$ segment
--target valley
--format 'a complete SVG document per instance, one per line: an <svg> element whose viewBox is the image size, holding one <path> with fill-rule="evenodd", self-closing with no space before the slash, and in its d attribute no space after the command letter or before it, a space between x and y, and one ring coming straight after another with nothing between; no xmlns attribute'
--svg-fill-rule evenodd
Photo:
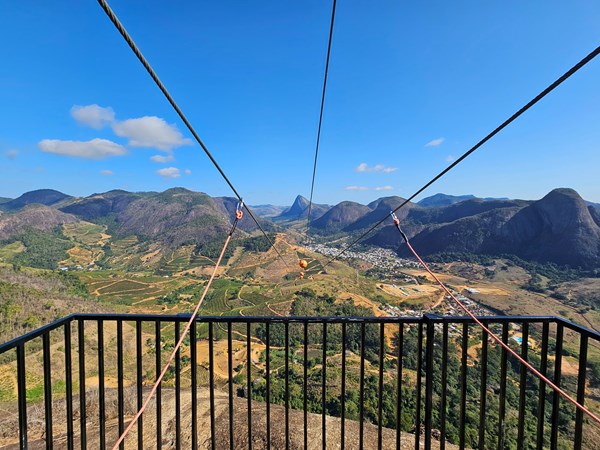
<svg viewBox="0 0 600 450"><path fill-rule="evenodd" d="M5 341L72 312L106 312L164 314L190 313L202 295L230 222L232 202L178 189L158 194L130 194L119 191L77 200L60 197L58 205L27 205L1 216L4 233L0 246L0 298L2 335ZM346 214L328 215L334 208L322 205L323 221L314 221L317 228L331 218L336 224L330 232L316 231L308 242L302 230L305 223L301 204L280 213L267 225L269 241L248 222L241 222L200 310L202 317L241 316L385 316L462 315L462 311L415 261L405 258L399 245L361 245L330 261L362 228L355 224L362 220L365 226L392 203L384 199L373 207L361 207L359 215ZM442 251L424 257L447 285L476 315L559 315L589 328L600 330L600 280L592 269L562 267L555 264L521 259L515 256ZM338 325L330 326L331 345L323 362L319 327L312 327L306 356L302 348L302 324L289 325L290 351L289 369L286 373L282 324L274 324L270 331L271 402L281 404L284 381L289 376L291 388L300 397L302 362L308 361L311 381L310 413L320 412L320 392L317 388L325 364L329 382L330 416L338 414L341 351ZM266 338L264 323L251 326L251 336L243 324L232 325L232 359L234 388L242 390L250 369L254 400L265 400ZM208 323L198 323L196 341L199 385L208 386L209 346L214 348L215 383L220 389L228 386L227 326L217 323L212 327L214 342L208 340ZM416 327L406 327L404 382L408 399L415 391L417 378ZM396 383L397 326L384 325L385 361L390 361L383 372L386 386ZM564 383L572 390L577 376L578 339L566 332L563 371ZM155 348L153 327L142 326L142 364L145 369L143 385L148 388L155 376L153 362ZM367 390L376 392L378 330L367 325ZM34 402L44 398L38 347L32 348L27 397ZM0 361L0 372L6 375L0 387L0 405L8 408L15 399L14 360ZM356 390L360 369L356 330L352 332L346 352L348 388ZM475 370L480 362L482 347L478 332L471 327L468 340L469 370ZM460 366L460 329L450 329L451 371L456 375ZM105 386L113 389L117 377L114 353L106 351ZM160 345L166 354L176 338L174 324L162 323ZM541 328L530 327L528 343L533 361L540 357ZM182 350L181 374L184 385L189 387L191 347L189 339ZM99 388L99 368L86 358L86 387L92 390ZM588 363L593 373L600 367L600 347L591 343ZM134 360L126 359L124 386L136 385ZM132 354L136 327L135 323L124 322L124 335ZM595 380L588 392L590 408L600 412L600 403L595 400L600 395ZM91 350L98 345L97 329L86 329L85 340ZM524 334L519 326L511 326L508 339L515 347ZM107 323L103 340L111 346L115 346L116 329ZM410 417L415 404L407 404L404 431L411 432ZM63 356L59 342L52 343L52 359L60 361ZM356 398L348 397L349 418L356 419ZM52 390L57 399L65 394L65 384L56 383ZM174 368L169 369L164 389L174 387ZM414 207L419 214L456 214L447 210L433 213ZM415 237L416 223L406 217L407 227ZM441 208L455 208L474 199L467 199ZM376 418L373 404L367 410L370 422ZM494 362L499 360L500 350L492 344ZM351 216L354 222L341 224L335 220ZM519 369L512 366L510 376L517 379ZM458 386L450 385L452 396L458 396ZM306 269L299 268L298 260L307 260ZM393 426L394 417L387 417L385 426ZM249 356L246 342L249 337L252 347ZM160 204L167 210L153 213ZM56 378L64 368L57 364ZM349 237L340 232L349 227Z"/></svg>

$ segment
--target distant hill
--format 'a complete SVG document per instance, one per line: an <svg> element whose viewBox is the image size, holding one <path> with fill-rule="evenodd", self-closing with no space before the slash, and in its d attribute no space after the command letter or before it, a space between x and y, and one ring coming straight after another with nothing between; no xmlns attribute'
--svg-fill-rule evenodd
<svg viewBox="0 0 600 450"><path fill-rule="evenodd" d="M143 197L143 195L120 190L114 190L101 194L94 194L85 198L76 199L69 204L61 208L61 211L75 215L83 219L93 221L108 216L112 214L117 215L126 210L129 205L134 201Z"/></svg>
<svg viewBox="0 0 600 450"><path fill-rule="evenodd" d="M368 205L368 207L371 211L366 214L353 223L345 227L345 231L351 231L358 230L369 227L380 221L384 217L389 214L391 210L395 209L406 200L397 196L391 196L378 199ZM398 211L398 217L401 221L408 215L411 210L421 207L413 203L408 203L405 207Z"/></svg>
<svg viewBox="0 0 600 450"><path fill-rule="evenodd" d="M293 220L306 219L308 215L309 200L300 195L298 195L291 207L290 207L274 218L276 220L284 220L288 221ZM311 209L311 217L313 220L322 216L326 211L330 209L330 205L317 204L313 203Z"/></svg>
<svg viewBox="0 0 600 450"><path fill-rule="evenodd" d="M13 200L13 199L5 197L0 197L0 204L2 204L10 201Z"/></svg>
<svg viewBox="0 0 600 450"><path fill-rule="evenodd" d="M315 229L327 231L339 231L354 223L372 211L369 207L355 202L345 201L334 206L319 218L313 221L311 225Z"/></svg>
<svg viewBox="0 0 600 450"><path fill-rule="evenodd" d="M439 193L432 196L425 198L416 203L419 205L427 208L445 206L446 206L466 200L473 199L476 197L473 195L468 195L456 196Z"/></svg>
<svg viewBox="0 0 600 450"><path fill-rule="evenodd" d="M263 205L258 205L250 206L251 210L256 213L256 215L266 218L270 218L275 217L279 215L284 211L290 207L267 204Z"/></svg>
<svg viewBox="0 0 600 450"><path fill-rule="evenodd" d="M60 202L72 198L71 196L55 190L49 189L42 189L40 190L30 191L13 200L3 203L2 204L3 209L12 211L20 209L30 204L39 204L48 206L55 205Z"/></svg>
<svg viewBox="0 0 600 450"><path fill-rule="evenodd" d="M591 268L600 266L600 228L598 214L594 215L577 192L571 189L555 189L540 200L532 202L515 201L477 202L472 200L443 208L433 217L437 219L427 223L421 216L417 222L411 214L406 216L405 230L412 238L413 245L424 255L441 252L467 252L493 254L514 254L524 259ZM372 244L401 249L401 253L407 255L407 250L401 246L397 235L389 225L367 241ZM452 209L465 209L462 215ZM447 222L441 220L445 215Z"/></svg>
<svg viewBox="0 0 600 450"><path fill-rule="evenodd" d="M20 233L25 229L29 228L41 231L52 231L57 227L65 224L77 222L79 220L74 216L43 205L32 205L13 214L5 214L0 216L0 241L9 239L14 236Z"/></svg>
<svg viewBox="0 0 600 450"><path fill-rule="evenodd" d="M489 197L485 198L479 198L473 195L465 195L457 196L440 193L431 196L423 199L416 203L420 206L427 208L435 208L440 207L447 206L458 203L468 200L477 199L484 201L505 200L510 200L507 198L493 198Z"/></svg>

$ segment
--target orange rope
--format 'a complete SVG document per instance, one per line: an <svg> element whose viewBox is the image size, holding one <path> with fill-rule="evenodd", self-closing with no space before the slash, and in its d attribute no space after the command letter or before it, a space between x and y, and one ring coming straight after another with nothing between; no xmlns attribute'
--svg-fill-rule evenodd
<svg viewBox="0 0 600 450"><path fill-rule="evenodd" d="M456 297L430 269L420 257L409 242L406 236L400 228L398 223L394 220L396 227L400 232L404 240L408 247L419 262L429 274L433 277L446 293L452 297L452 298L467 315L477 324L495 341L518 360L544 382L557 392L564 398L590 417L594 421L600 425L600 418L573 398L550 380L512 349L487 327L460 301Z"/></svg>
<svg viewBox="0 0 600 450"><path fill-rule="evenodd" d="M238 220L236 218L232 230L228 235L214 268L210 278L205 287L201 297L196 306L192 315L171 354L160 375L157 379L145 401L140 409L119 438L111 450L116 450L139 419L150 402L157 390L172 362L187 335L192 324L196 318L200 307L215 277L220 264L235 229Z"/></svg>

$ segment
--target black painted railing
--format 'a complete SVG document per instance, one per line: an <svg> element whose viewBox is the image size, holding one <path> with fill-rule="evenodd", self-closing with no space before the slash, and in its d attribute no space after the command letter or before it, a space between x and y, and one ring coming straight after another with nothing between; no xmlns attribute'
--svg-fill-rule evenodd
<svg viewBox="0 0 600 450"><path fill-rule="evenodd" d="M190 340L186 340L151 404L120 448L365 448L427 448L522 448L526 449L595 448L599 429L580 412L525 369L516 359L485 335L469 318L428 315L423 317L361 318L323 317L199 317L192 326ZM73 314L0 346L0 432L0 448L111 448L143 401L179 337L190 315L104 315ZM484 323L561 388L597 413L600 409L600 334L558 317L498 316L480 318Z"/></svg>

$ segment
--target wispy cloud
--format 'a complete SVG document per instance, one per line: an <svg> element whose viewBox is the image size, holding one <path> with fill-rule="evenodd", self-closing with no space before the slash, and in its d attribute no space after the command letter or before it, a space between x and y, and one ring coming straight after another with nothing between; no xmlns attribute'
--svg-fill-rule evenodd
<svg viewBox="0 0 600 450"><path fill-rule="evenodd" d="M359 186L351 185L349 186L345 186L344 190L355 191L364 191L369 190L369 188L365 186Z"/></svg>
<svg viewBox="0 0 600 450"><path fill-rule="evenodd" d="M384 186L375 187L375 191L387 191L395 189L392 186L388 185Z"/></svg>
<svg viewBox="0 0 600 450"><path fill-rule="evenodd" d="M79 124L91 127L95 129L100 129L115 122L115 114L112 108L108 107L102 107L96 104L84 106L74 105L71 109L71 115Z"/></svg>
<svg viewBox="0 0 600 450"><path fill-rule="evenodd" d="M5 152L6 159L7 158L11 160L12 160L16 159L19 153L18 150L14 149L10 149Z"/></svg>
<svg viewBox="0 0 600 450"><path fill-rule="evenodd" d="M174 124L168 124L164 119L154 116L144 116L146 117L136 118L114 123L112 127L116 135L128 139L128 145L135 147L140 147L155 148L159 150L170 151L177 147L193 144L191 140L184 137Z"/></svg>
<svg viewBox="0 0 600 450"><path fill-rule="evenodd" d="M366 172L377 172L390 173L395 171L399 169L392 167L386 167L386 166L382 164L378 164L372 167L370 167L365 163L361 163L355 168L355 172L361 173Z"/></svg>
<svg viewBox="0 0 600 450"><path fill-rule="evenodd" d="M441 145L445 140L445 138L443 137L439 137L441 138L434 139L425 144L425 147L436 147Z"/></svg>
<svg viewBox="0 0 600 450"><path fill-rule="evenodd" d="M453 162L457 159L452 155L448 155L445 159L446 162Z"/></svg>
<svg viewBox="0 0 600 450"><path fill-rule="evenodd" d="M68 156L99 160L111 156L120 156L127 153L126 148L116 143L109 140L96 138L89 141L80 141L58 140L44 139L38 143L39 149L44 152Z"/></svg>
<svg viewBox="0 0 600 450"><path fill-rule="evenodd" d="M110 176L114 175L114 172L111 170L101 170L100 173L101 175L106 176Z"/></svg>
<svg viewBox="0 0 600 450"><path fill-rule="evenodd" d="M182 175L181 174L179 169L174 167L168 167L170 168L165 168L157 170L156 173L165 179L173 179L178 178Z"/></svg>
<svg viewBox="0 0 600 450"><path fill-rule="evenodd" d="M159 163L165 163L170 162L174 160L174 157L172 153L165 155L155 155L150 158L151 161Z"/></svg>
<svg viewBox="0 0 600 450"><path fill-rule="evenodd" d="M189 169L185 169L184 172L186 175L191 175L192 173L193 172Z"/></svg>

